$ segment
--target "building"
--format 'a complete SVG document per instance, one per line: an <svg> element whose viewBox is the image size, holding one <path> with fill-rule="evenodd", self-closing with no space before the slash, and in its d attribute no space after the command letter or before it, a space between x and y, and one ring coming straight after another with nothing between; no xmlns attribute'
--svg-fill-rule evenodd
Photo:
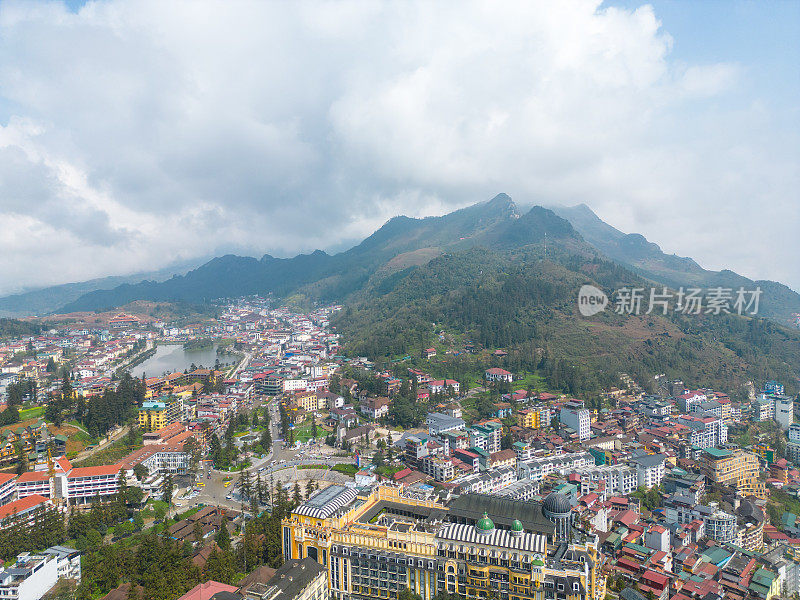
<svg viewBox="0 0 800 600"><path fill-rule="evenodd" d="M502 382L511 383L513 380L513 374L503 369L494 367L496 368L491 368L485 371L484 377L487 382Z"/></svg>
<svg viewBox="0 0 800 600"><path fill-rule="evenodd" d="M788 429L794 420L794 401L791 396L781 395L769 395L766 399L772 399L774 406L774 420L784 429Z"/></svg>
<svg viewBox="0 0 800 600"><path fill-rule="evenodd" d="M796 463L800 462L800 424L791 423L788 428L788 441L786 453L789 460ZM0 503L2 503L1 497L0 499Z"/></svg>
<svg viewBox="0 0 800 600"><path fill-rule="evenodd" d="M575 431L581 441L588 440L591 436L591 416L589 410L585 408L583 402L574 401L567 403L560 408L559 419L561 423Z"/></svg>
<svg viewBox="0 0 800 600"><path fill-rule="evenodd" d="M676 418L675 422L679 425L685 426L686 430L685 439L688 444L697 448L711 448L727 443L727 426L721 417L709 416L682 415Z"/></svg>
<svg viewBox="0 0 800 600"><path fill-rule="evenodd" d="M715 509L713 513L704 517L705 531L708 537L722 543L736 543L737 537L736 517L733 515L719 509ZM712 507L716 506L712 503Z"/></svg>
<svg viewBox="0 0 800 600"><path fill-rule="evenodd" d="M297 406L310 413L324 408L325 400L324 398L319 398L316 391L302 391L294 395L294 401Z"/></svg>
<svg viewBox="0 0 800 600"><path fill-rule="evenodd" d="M469 598L487 597L491 589L501 590L509 600L543 600L545 589L571 600L594 600L605 595L605 577L601 575L597 538L565 527L562 532L569 541L557 542L556 531L561 530L563 502L570 503L562 496L549 503L547 512L542 503L517 501L478 494L463 495L446 504L401 494L396 487L379 486L366 493L340 486L334 485L320 491L297 507L282 523L282 546L286 561L311 559L327 570L330 596L339 599L396 598L405 588L427 600L441 593L457 594Z"/></svg>
<svg viewBox="0 0 800 600"><path fill-rule="evenodd" d="M751 402L752 419L760 422L774 419L774 409L775 407L774 402L763 396Z"/></svg>
<svg viewBox="0 0 800 600"><path fill-rule="evenodd" d="M661 454L648 454L632 458L629 462L636 468L637 478L637 485L646 487L647 489L660 485L665 473L665 455Z"/></svg>
<svg viewBox="0 0 800 600"><path fill-rule="evenodd" d="M433 394L458 395L460 392L460 385L458 381L450 379L445 379L443 380L434 380L428 383L427 387L430 393Z"/></svg>
<svg viewBox="0 0 800 600"><path fill-rule="evenodd" d="M74 549L56 546L40 554L23 553L18 556L15 563L0 569L0 597L4 600L39 600L57 583L60 578L69 578L80 582L80 553Z"/></svg>
<svg viewBox="0 0 800 600"><path fill-rule="evenodd" d="M391 402L390 398L380 397L374 398L367 398L361 402L360 410L363 414L373 419L378 419L387 416Z"/></svg>
<svg viewBox="0 0 800 600"><path fill-rule="evenodd" d="M305 558L305 559L289 560L280 567L266 584L255 583L240 590L245 600L326 600L330 597L327 578L326 568L313 559Z"/></svg>
<svg viewBox="0 0 800 600"><path fill-rule="evenodd" d="M753 495L759 498L767 498L765 484L759 480L760 467L759 458L754 454L738 449L726 450L728 449L706 448L701 455L701 471L711 486L725 486L731 488L741 497Z"/></svg>
<svg viewBox="0 0 800 600"><path fill-rule="evenodd" d="M528 479L540 481L550 474L555 473L565 474L579 470L589 468L595 465L594 457L588 452L576 452L542 457L536 457L522 461L518 461L517 466L517 472L519 480Z"/></svg>
<svg viewBox="0 0 800 600"><path fill-rule="evenodd" d="M0 506L3 506L11 501L16 491L16 476L12 474L0 473Z"/></svg>
<svg viewBox="0 0 800 600"><path fill-rule="evenodd" d="M517 417L518 425L525 428L538 429L545 427L549 427L551 422L551 412L548 406L536 406L531 408L521 409L518 413Z"/></svg>
<svg viewBox="0 0 800 600"><path fill-rule="evenodd" d="M469 444L471 448L479 449L491 454L500 450L502 430L502 424L494 421L488 421L474 425L467 430L469 437Z"/></svg>
<svg viewBox="0 0 800 600"><path fill-rule="evenodd" d="M429 413L426 418L426 423L430 435L438 435L445 432L463 429L465 426L465 421L460 418L455 418L442 413Z"/></svg>
<svg viewBox="0 0 800 600"><path fill-rule="evenodd" d="M219 594L218 598L224 598L228 600L232 598L233 593L237 591L236 587L212 580L199 584L178 599L179 600L209 600ZM223 593L231 594L228 596L223 596Z"/></svg>
<svg viewBox="0 0 800 600"><path fill-rule="evenodd" d="M13 522L24 524L30 523L42 509L44 510L53 506L47 498L37 495L33 495L15 500L0 507L0 526L6 526Z"/></svg>

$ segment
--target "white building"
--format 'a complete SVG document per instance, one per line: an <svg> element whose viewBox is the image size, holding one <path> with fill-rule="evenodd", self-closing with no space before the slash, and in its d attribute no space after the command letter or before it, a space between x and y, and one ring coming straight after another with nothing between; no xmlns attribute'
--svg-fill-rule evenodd
<svg viewBox="0 0 800 600"><path fill-rule="evenodd" d="M768 399L772 398L774 405L774 420L784 429L788 429L794 420L794 402L792 396L779 395L767 396Z"/></svg>
<svg viewBox="0 0 800 600"><path fill-rule="evenodd" d="M637 472L635 468L631 466L622 464L616 464L612 465L605 465L579 469L573 471L581 476L581 495L589 494L591 482L605 481L606 489L607 493L626 495L635 491L638 487L637 478Z"/></svg>
<svg viewBox="0 0 800 600"><path fill-rule="evenodd" d="M637 475L637 485L651 488L660 485L665 473L665 455L661 454L655 454L651 455L643 455L631 459L630 463L635 467Z"/></svg>
<svg viewBox="0 0 800 600"><path fill-rule="evenodd" d="M591 435L591 418L589 410L585 408L583 402L568 402L560 408L559 419L561 423L577 432L580 440L584 441L589 439Z"/></svg>
<svg viewBox="0 0 800 600"><path fill-rule="evenodd" d="M594 457L588 452L577 452L554 456L538 457L523 461L517 462L517 472L519 480L526 479L530 479L540 481L549 474L556 472L562 474L566 474L581 469L589 468L595 464Z"/></svg>
<svg viewBox="0 0 800 600"><path fill-rule="evenodd" d="M5 568L0 568L0 597L4 600L39 600L56 584L61 577L73 579L80 581L80 553L73 549L58 546L49 549L40 554L23 553L18 556L15 563Z"/></svg>

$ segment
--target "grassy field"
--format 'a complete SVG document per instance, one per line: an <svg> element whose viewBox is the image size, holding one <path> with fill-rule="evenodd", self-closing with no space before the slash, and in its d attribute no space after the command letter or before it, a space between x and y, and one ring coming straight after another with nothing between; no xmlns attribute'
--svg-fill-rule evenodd
<svg viewBox="0 0 800 600"><path fill-rule="evenodd" d="M345 463L340 463L333 466L332 469L334 471L341 472L341 473L353 476L358 472L358 468L356 465Z"/></svg>
<svg viewBox="0 0 800 600"><path fill-rule="evenodd" d="M43 415L45 411L45 407L31 407L33 408L24 409L19 411L21 421L32 419L37 419Z"/></svg>
<svg viewBox="0 0 800 600"><path fill-rule="evenodd" d="M307 420L302 425L294 427L294 439L304 443L312 438L312 425L311 420ZM317 426L317 439L326 437L330 432L324 428L318 423Z"/></svg>

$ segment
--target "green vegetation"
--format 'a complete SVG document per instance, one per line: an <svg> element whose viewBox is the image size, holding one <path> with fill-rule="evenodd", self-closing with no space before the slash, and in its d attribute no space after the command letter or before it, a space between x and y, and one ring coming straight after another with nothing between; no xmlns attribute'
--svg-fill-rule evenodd
<svg viewBox="0 0 800 600"><path fill-rule="evenodd" d="M38 418L44 415L45 411L45 407L34 407L26 409L19 410L20 420L25 420Z"/></svg>
<svg viewBox="0 0 800 600"><path fill-rule="evenodd" d="M618 372L625 371L647 388L653 372L722 389L741 399L746 381L774 379L793 382L792 375L800 365L800 334L764 320L730 315L618 315L609 310L591 319L575 317L575 291L589 281L608 291L625 286L648 287L648 283L624 268L604 260L550 250L545 261L536 247L514 252L499 252L475 249L443 256L403 276L386 295L373 294L342 312L334 324L346 340L348 353L369 356L386 366L395 356L416 356L435 339L438 331L453 332L486 348L505 348L508 353L501 366L515 373L526 373L525 383L588 398L617 383ZM500 366L492 356L447 357L446 364L460 382L466 368L473 376L489 366Z"/></svg>
<svg viewBox="0 0 800 600"><path fill-rule="evenodd" d="M358 472L358 468L356 465L347 463L338 463L332 467L332 470L348 475L354 476Z"/></svg>
<svg viewBox="0 0 800 600"><path fill-rule="evenodd" d="M89 458L79 462L76 466L86 467L110 464L114 464L129 454L143 445L143 437L141 432L135 428L131 428L126 435L112 443L106 447L93 453Z"/></svg>
<svg viewBox="0 0 800 600"><path fill-rule="evenodd" d="M13 338L27 336L38 335L41 331L41 326L37 323L6 318L0 318L0 338Z"/></svg>

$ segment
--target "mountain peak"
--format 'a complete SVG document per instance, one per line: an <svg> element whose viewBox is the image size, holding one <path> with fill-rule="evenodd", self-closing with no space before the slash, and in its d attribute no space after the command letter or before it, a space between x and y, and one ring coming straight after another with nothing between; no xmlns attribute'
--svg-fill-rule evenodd
<svg viewBox="0 0 800 600"><path fill-rule="evenodd" d="M503 210L504 211L508 211L514 214L517 214L517 206L514 202L511 197L504 193L500 193L484 204L486 208Z"/></svg>

